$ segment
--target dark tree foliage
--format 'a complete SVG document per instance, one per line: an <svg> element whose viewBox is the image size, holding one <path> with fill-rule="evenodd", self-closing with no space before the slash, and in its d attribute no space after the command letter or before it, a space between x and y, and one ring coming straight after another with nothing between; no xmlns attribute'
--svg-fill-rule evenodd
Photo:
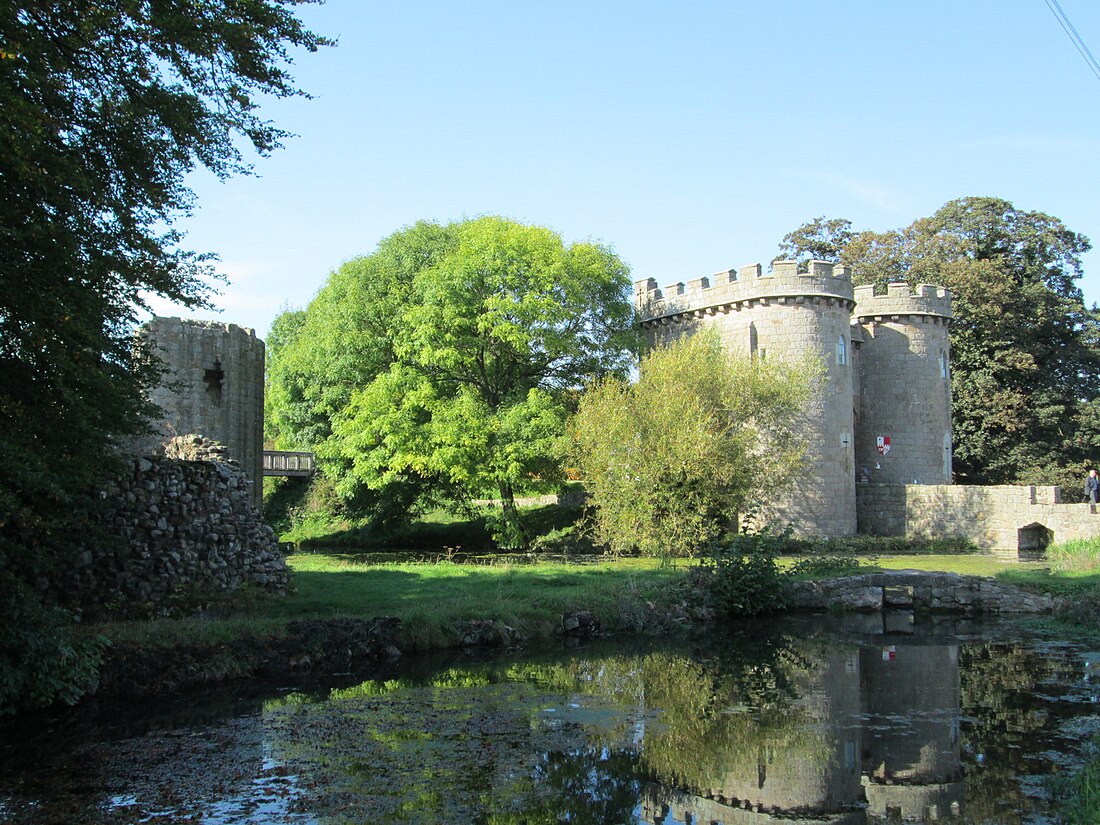
<svg viewBox="0 0 1100 825"><path fill-rule="evenodd" d="M842 251L852 238L851 222L845 219L828 219L823 216L819 216L784 236L780 244L780 253L774 260L797 260L799 264L799 271L805 271L806 265L810 259L837 262Z"/></svg>
<svg viewBox="0 0 1100 825"><path fill-rule="evenodd" d="M146 296L159 295L185 306L206 306L212 294L210 257L183 250L172 224L193 205L185 175L200 165L223 177L249 169L236 143L242 136L263 156L275 149L286 134L258 116L259 97L300 95L287 71L292 47L313 51L329 42L305 29L291 11L301 0L81 0L17 3L0 0L0 363L0 527L0 624L69 564L72 550L85 541L95 519L89 492L96 474L109 463L111 443L142 428L142 389L158 376L158 366L134 345L132 333Z"/></svg>
<svg viewBox="0 0 1100 825"><path fill-rule="evenodd" d="M1083 273L1081 255L1090 249L1090 241L1048 214L1016 209L1008 200L972 196L948 202L934 214L897 231L852 233L837 258L852 268L855 282L883 284L892 281L941 284L952 290L954 318L950 335L952 371L954 467L957 480L972 483L1061 484L1068 497L1078 494L1084 466L1100 456L1100 312L1085 306L1078 282ZM802 249L817 253L823 225L820 218L785 237L785 245L794 238Z"/></svg>

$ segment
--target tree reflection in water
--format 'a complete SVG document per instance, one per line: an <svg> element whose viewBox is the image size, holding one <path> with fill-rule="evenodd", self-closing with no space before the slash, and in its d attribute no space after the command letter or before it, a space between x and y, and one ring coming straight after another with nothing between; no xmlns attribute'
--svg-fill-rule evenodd
<svg viewBox="0 0 1100 825"><path fill-rule="evenodd" d="M1031 821L1044 804L1033 776L1049 772L1071 756L1095 716L1079 650L1021 638L1010 624L958 633L885 620L876 613L869 617L825 618L739 626L742 630L694 640L667 640L639 648L599 644L583 650L390 674L393 678L267 700L258 711L192 730L149 731L120 741L87 741L55 748L33 769L50 782L32 782L30 768L1 765L0 816L14 822L45 822L62 802L68 822L100 822L193 817L205 822L318 822L637 823L711 823L765 825L940 820L1008 825ZM81 767L67 779L60 765Z"/></svg>

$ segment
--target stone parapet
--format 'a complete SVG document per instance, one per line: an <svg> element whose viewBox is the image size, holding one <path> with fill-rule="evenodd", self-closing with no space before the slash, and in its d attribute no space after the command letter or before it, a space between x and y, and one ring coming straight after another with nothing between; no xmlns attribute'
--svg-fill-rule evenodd
<svg viewBox="0 0 1100 825"><path fill-rule="evenodd" d="M805 610L866 610L901 609L958 613L966 615L985 614L1040 613L1051 612L1056 604L1051 596L1024 590L988 577L966 576L950 573L905 570L856 575L824 580L795 583L793 601L795 608Z"/></svg>
<svg viewBox="0 0 1100 825"><path fill-rule="evenodd" d="M888 284L885 292L871 284L854 287L853 296L856 303L853 315L860 320L878 317L885 318L907 316L927 316L929 321L946 323L952 316L950 291L943 287L921 284L912 289L904 282Z"/></svg>
<svg viewBox="0 0 1100 825"><path fill-rule="evenodd" d="M703 277L658 288L656 280L651 278L635 282L636 307L643 323L688 313L710 313L735 311L755 302L797 302L808 301L843 302L850 310L853 303L853 288L849 270L843 266L821 261L810 261L806 272L799 272L795 261L778 261L773 263L772 272L765 272L759 263L717 273L711 277Z"/></svg>

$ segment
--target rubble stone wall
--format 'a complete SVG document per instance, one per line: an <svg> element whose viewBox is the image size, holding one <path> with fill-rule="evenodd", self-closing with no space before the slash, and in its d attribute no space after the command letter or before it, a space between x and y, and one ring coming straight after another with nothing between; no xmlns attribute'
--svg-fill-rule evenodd
<svg viewBox="0 0 1100 825"><path fill-rule="evenodd" d="M167 615L200 607L205 596L247 587L280 594L287 590L288 574L274 534L255 507L251 480L233 463L224 460L224 447L199 443L188 445L196 461L156 456L133 458L123 476L105 486L107 543L102 551L85 550L74 576L75 603L96 606L126 615L143 616Z"/></svg>

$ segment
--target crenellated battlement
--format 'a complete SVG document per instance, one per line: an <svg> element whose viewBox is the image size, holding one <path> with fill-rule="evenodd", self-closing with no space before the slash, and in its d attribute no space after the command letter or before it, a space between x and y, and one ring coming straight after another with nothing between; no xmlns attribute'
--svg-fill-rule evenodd
<svg viewBox="0 0 1100 825"><path fill-rule="evenodd" d="M693 312L740 309L743 304L754 301L823 299L852 303L854 299L850 272L846 266L814 260L808 263L808 271L799 273L796 261L775 261L771 272L765 272L759 263L749 265L684 282L677 282L658 289L656 279L648 278L635 282L635 304L643 321Z"/></svg>
<svg viewBox="0 0 1100 825"><path fill-rule="evenodd" d="M952 317L950 290L942 287L920 283L913 289L905 282L888 284L886 291L877 290L873 285L856 286L854 290L856 305L853 315L860 320L894 316L929 316L946 320Z"/></svg>

